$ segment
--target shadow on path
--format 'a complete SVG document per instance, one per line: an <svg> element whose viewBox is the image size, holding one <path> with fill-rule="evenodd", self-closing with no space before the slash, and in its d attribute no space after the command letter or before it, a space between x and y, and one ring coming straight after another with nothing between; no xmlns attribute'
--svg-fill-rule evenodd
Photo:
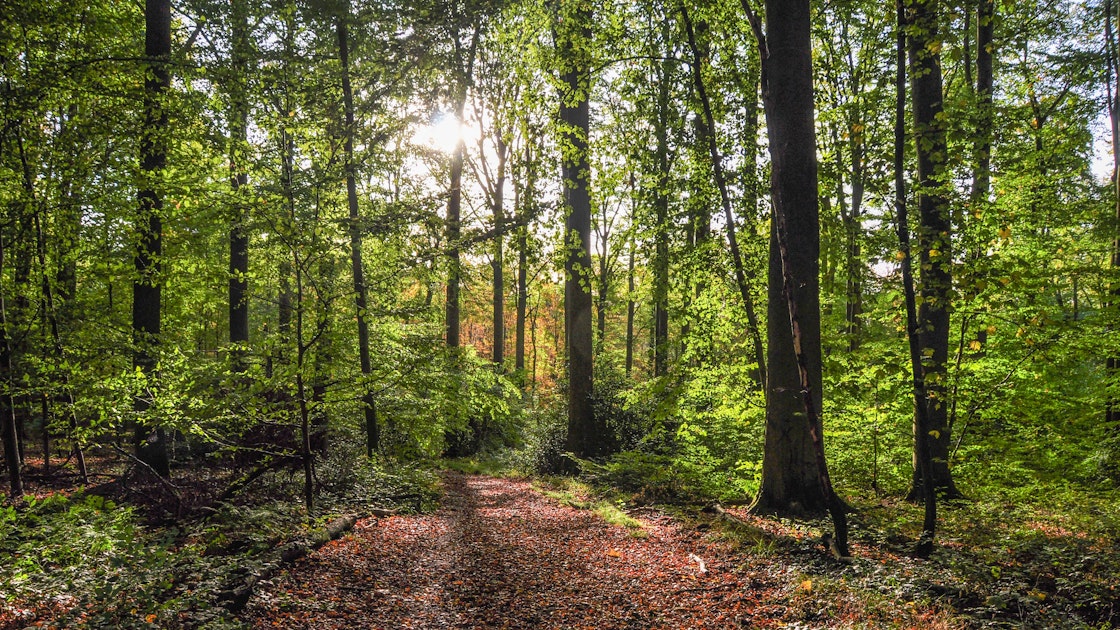
<svg viewBox="0 0 1120 630"><path fill-rule="evenodd" d="M635 538L622 528L609 525L592 512L560 506L536 493L527 482L448 473L444 476L446 494L437 513L363 521L351 537L332 543L272 581L254 598L244 618L259 628L712 628L759 627L750 622L759 611L760 596L769 586L742 573L743 558L664 517L643 521L648 538ZM702 574L696 558L702 558L708 572Z"/></svg>

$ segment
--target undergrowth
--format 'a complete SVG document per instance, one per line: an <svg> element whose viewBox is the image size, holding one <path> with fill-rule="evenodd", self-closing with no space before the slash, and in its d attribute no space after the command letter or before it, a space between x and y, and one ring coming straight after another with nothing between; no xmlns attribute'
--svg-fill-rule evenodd
<svg viewBox="0 0 1120 630"><path fill-rule="evenodd" d="M341 513L363 513L374 506L405 513L434 509L439 497L438 475L429 465L360 461L327 463L320 469L321 507L313 517L282 491L283 480L261 481L264 488L230 501L216 502L170 527L150 525L139 508L89 493L57 494L27 500L25 505L0 507L0 628L21 628L35 624L51 628L239 628L243 625L220 603L218 595L248 575L262 570L268 552L289 541L315 538L330 519Z"/></svg>

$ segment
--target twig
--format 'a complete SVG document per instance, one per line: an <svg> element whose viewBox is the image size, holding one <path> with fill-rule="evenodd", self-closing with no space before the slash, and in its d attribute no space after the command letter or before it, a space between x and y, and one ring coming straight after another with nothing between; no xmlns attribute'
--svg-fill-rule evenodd
<svg viewBox="0 0 1120 630"><path fill-rule="evenodd" d="M739 586L737 583L725 583L707 587L696 587L681 589L674 591L674 594L678 594L700 592L707 592L731 588Z"/></svg>

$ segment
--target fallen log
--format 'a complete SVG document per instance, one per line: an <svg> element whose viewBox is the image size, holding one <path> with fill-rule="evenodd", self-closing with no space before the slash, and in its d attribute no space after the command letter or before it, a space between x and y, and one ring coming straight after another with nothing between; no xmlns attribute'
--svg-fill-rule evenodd
<svg viewBox="0 0 1120 630"><path fill-rule="evenodd" d="M325 528L313 532L308 538L291 542L276 549L270 554L272 558L264 563L259 571L238 577L231 585L219 592L217 599L219 604L231 612L239 612L246 606L255 588L260 582L268 580L281 570L330 542L339 539L354 527L360 519L359 514L343 515L329 522Z"/></svg>

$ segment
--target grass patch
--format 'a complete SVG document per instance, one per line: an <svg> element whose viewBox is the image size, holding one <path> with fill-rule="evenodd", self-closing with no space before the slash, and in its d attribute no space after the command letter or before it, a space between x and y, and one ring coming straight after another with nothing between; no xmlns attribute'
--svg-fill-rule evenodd
<svg viewBox="0 0 1120 630"><path fill-rule="evenodd" d="M643 539L650 535L640 520L629 515L619 507L622 502L620 498L605 494L604 490L598 489L579 479L568 477L549 477L535 480L532 485L538 492L562 505L593 512L609 524L626 529L631 537Z"/></svg>
<svg viewBox="0 0 1120 630"><path fill-rule="evenodd" d="M532 474L507 458L495 456L477 456L441 460L443 467L460 473L474 475L483 475L495 477L520 479L529 478Z"/></svg>

